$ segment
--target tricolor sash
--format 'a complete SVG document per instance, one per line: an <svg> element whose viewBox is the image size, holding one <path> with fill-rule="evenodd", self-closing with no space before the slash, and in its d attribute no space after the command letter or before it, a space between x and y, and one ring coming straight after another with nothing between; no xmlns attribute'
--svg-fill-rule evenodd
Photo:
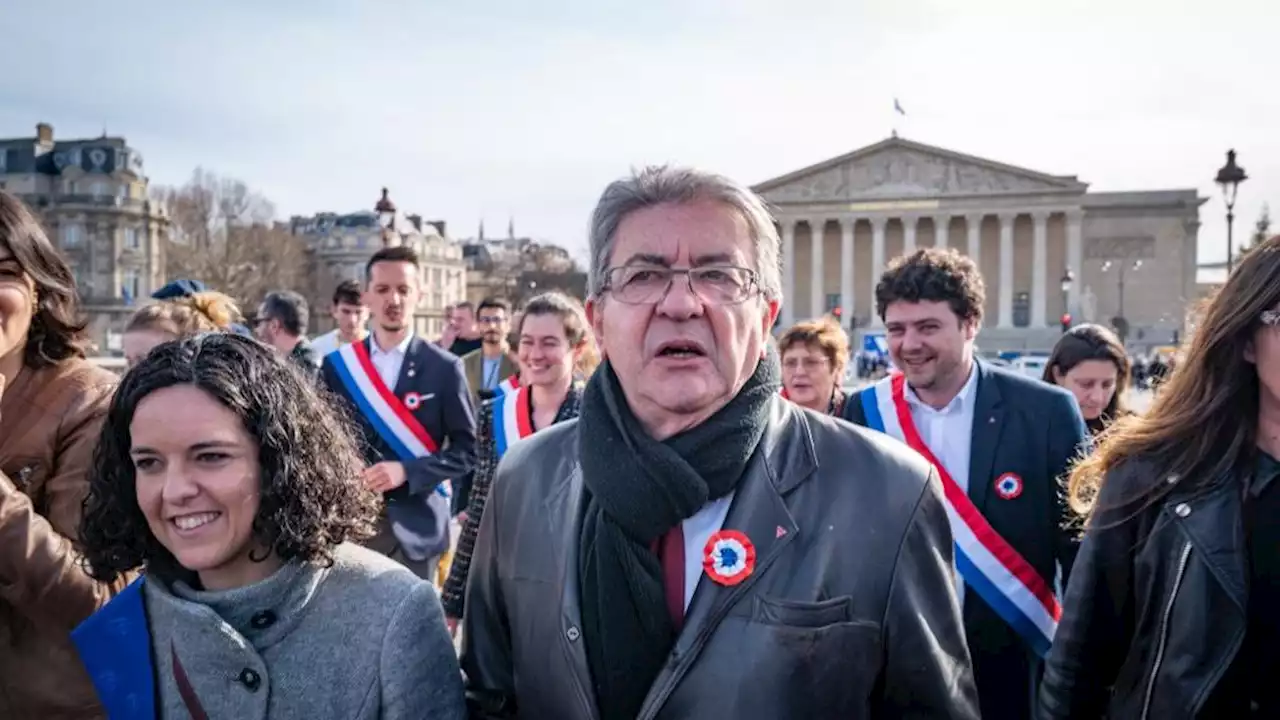
<svg viewBox="0 0 1280 720"><path fill-rule="evenodd" d="M965 582L1042 657L1048 652L1061 614L1061 607L1050 586L1011 545L996 532L924 442L913 422L905 395L905 376L896 372L859 393L868 426L904 442L930 462L939 474L944 490L946 510L954 539L956 568Z"/></svg>
<svg viewBox="0 0 1280 720"><path fill-rule="evenodd" d="M144 578L138 578L72 631L71 638L86 669L108 718L157 718L155 702L155 672L151 652L151 638L143 598Z"/></svg>
<svg viewBox="0 0 1280 720"><path fill-rule="evenodd" d="M373 365L364 342L355 342L344 346L330 355L335 372L360 413L401 462L407 462L434 454L439 446L400 398L388 388ZM436 492L446 497L451 495L448 481L437 486Z"/></svg>
<svg viewBox="0 0 1280 720"><path fill-rule="evenodd" d="M498 459L503 457L508 447L516 441L531 436L534 432L529 400L527 396L530 391L528 387L516 387L513 392L502 393L494 399L493 429Z"/></svg>
<svg viewBox="0 0 1280 720"><path fill-rule="evenodd" d="M516 389L520 388L520 384L518 375L512 375L498 384L493 391L495 396L502 395L509 393Z"/></svg>

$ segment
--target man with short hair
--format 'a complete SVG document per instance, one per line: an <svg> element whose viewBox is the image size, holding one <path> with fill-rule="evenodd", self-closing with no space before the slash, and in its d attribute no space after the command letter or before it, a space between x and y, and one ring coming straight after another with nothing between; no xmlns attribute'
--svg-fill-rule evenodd
<svg viewBox="0 0 1280 720"><path fill-rule="evenodd" d="M377 251L366 265L366 288L362 297L371 314L371 334L363 340L344 346L324 359L321 374L327 388L345 399L363 429L367 467L362 477L365 487L384 495L387 510L368 546L401 562L420 577L441 583L439 559L449 551L450 480L469 474L475 462L475 419L460 359L414 335L414 314L423 292L418 254L408 246L392 246Z"/></svg>
<svg viewBox="0 0 1280 720"><path fill-rule="evenodd" d="M1059 567L1064 588L1076 552L1075 531L1070 525L1059 482L1076 454L1087 446L1087 432L1074 398L1067 390L991 366L974 355L974 341L980 329L985 299L985 285L974 262L953 249L927 248L891 261L876 287L876 310L885 324L889 353L898 371L846 401L844 415L852 422L886 432L913 447L933 465L943 480L956 548L956 578L983 716L989 720L1017 720L1032 717L1044 656L1052 640L1061 609L1053 588Z"/></svg>
<svg viewBox="0 0 1280 720"><path fill-rule="evenodd" d="M315 353L305 336L309 321L308 304L303 296L293 291L276 291L267 294L260 305L254 320L254 331L259 340L271 346L278 352L292 360L310 376L314 376L318 365Z"/></svg>
<svg viewBox="0 0 1280 720"><path fill-rule="evenodd" d="M518 373L518 368L512 358L508 340L510 329L510 311L506 302L495 298L485 298L477 308L476 323L481 333L482 347L462 356L469 385L476 401L489 399L502 392L508 385L503 384Z"/></svg>
<svg viewBox="0 0 1280 720"><path fill-rule="evenodd" d="M455 355L461 357L480 348L482 344L482 331L476 326L474 307L470 301L462 301L450 307L447 317L447 324L439 345Z"/></svg>
<svg viewBox="0 0 1280 720"><path fill-rule="evenodd" d="M335 322L335 329L312 340L312 346L317 358L317 364L332 352L347 344L363 340L367 333L365 325L368 319L368 309L363 305L360 284L353 280L345 280L338 284L333 295L330 313Z"/></svg>
<svg viewBox="0 0 1280 720"><path fill-rule="evenodd" d="M580 419L546 428L507 449L482 520L467 589L463 657L473 718L555 718L559 720L653 720L900 717L977 718L976 701L951 570L952 542L936 474L920 456L882 436L794 405L780 397L780 368L768 337L781 305L780 242L771 216L754 192L726 178L692 169L650 168L607 187L592 216L588 314L607 359L587 383Z"/></svg>

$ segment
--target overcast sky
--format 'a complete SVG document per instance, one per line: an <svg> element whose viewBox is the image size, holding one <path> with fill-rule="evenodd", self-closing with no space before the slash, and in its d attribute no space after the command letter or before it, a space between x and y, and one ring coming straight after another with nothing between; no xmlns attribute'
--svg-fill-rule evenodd
<svg viewBox="0 0 1280 720"><path fill-rule="evenodd" d="M1019 0L626 0L498 0L470 3L417 0L224 0L217 2L6 0L0 3L0 138L33 135L36 121L50 122L59 137L122 135L143 154L153 183L182 183L197 165L243 179L275 201L281 216L370 208L385 184L402 209L448 220L451 236L472 236L482 216L489 235L504 234L511 215L518 234L553 240L582 253L588 212L605 183L637 165L667 161L699 165L754 183L881 140L892 131L895 95L909 114L898 126L904 137L1049 173L1077 175L1097 190L1196 188L1210 200L1201 208L1201 260L1225 257L1224 205L1211 179L1231 146L1252 178L1240 190L1236 238L1247 235L1265 200L1280 210L1280 59L1275 48L1280 7L1265 0L1063 0L1051 3Z"/></svg>

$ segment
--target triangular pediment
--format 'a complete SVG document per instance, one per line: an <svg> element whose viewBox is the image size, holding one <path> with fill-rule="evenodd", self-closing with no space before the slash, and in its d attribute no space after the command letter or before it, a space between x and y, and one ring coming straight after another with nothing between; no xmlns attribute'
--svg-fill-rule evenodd
<svg viewBox="0 0 1280 720"><path fill-rule="evenodd" d="M771 203L811 203L1011 195L1054 194L1083 194L1088 186L1072 176L1055 176L991 161L899 138L891 139L759 184L754 189Z"/></svg>

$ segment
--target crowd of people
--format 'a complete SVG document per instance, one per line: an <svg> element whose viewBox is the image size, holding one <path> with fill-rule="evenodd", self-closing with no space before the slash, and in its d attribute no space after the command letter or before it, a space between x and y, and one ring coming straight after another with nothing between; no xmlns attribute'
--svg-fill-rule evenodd
<svg viewBox="0 0 1280 720"><path fill-rule="evenodd" d="M362 281L338 285L329 308L337 329L310 340L307 301L292 291L271 292L246 316L232 299L191 279L171 282L130 318L123 341L129 368L120 379L92 365L72 274L28 208L0 191L0 670L0 718L364 718L625 720L667 718L1125 718L1274 717L1280 708L1267 683L1277 666L1270 600L1280 595L1272 521L1280 459L1280 236L1258 245L1236 265L1147 413L1130 412L1123 399L1134 370L1121 341L1107 329L1085 324L1063 333L1040 380L1012 373L976 355L987 290L976 264L954 249L924 248L889 262L874 292L894 371L853 393L842 386L850 351L845 330L820 318L772 333L783 297L778 234L765 203L741 183L702 170L651 166L607 186L591 218L587 302L552 291L514 308L499 298L454 308L443 338L417 337L412 320L425 286L414 250L394 245L371 255Z"/></svg>

